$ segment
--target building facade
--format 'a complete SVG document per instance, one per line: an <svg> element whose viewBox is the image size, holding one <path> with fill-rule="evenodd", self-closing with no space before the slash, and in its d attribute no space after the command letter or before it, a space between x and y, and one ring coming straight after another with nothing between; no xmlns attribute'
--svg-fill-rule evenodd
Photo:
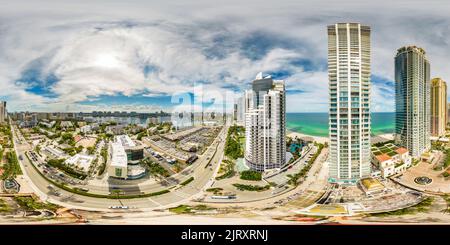
<svg viewBox="0 0 450 245"><path fill-rule="evenodd" d="M395 123L396 143L408 149L411 156L418 157L431 146L430 139L430 66L425 54L424 49L416 46L406 46L397 50L395 58L395 94L396 112Z"/></svg>
<svg viewBox="0 0 450 245"><path fill-rule="evenodd" d="M250 169L262 172L267 170L280 168L286 164L286 141L285 96L285 90L284 81L273 80L270 76L263 77L261 72L252 83L252 89L245 92L244 104L246 109L245 118L246 139L245 148L245 162Z"/></svg>
<svg viewBox="0 0 450 245"><path fill-rule="evenodd" d="M2 123L6 122L7 118L6 101L0 101L0 123Z"/></svg>
<svg viewBox="0 0 450 245"><path fill-rule="evenodd" d="M329 108L329 129L330 145L329 168L329 182L356 184L359 179L370 176L371 167L370 150L370 132L371 128L370 105L370 58L371 54L370 41L370 27L356 23L340 23L328 26L328 63L330 103Z"/></svg>
<svg viewBox="0 0 450 245"><path fill-rule="evenodd" d="M447 103L447 123L450 122L450 117L449 119L450 115L450 103Z"/></svg>
<svg viewBox="0 0 450 245"><path fill-rule="evenodd" d="M127 156L127 155L124 148L120 142L114 142L110 144L110 150L109 148L110 156L110 162L108 170L108 175L111 177L125 179L127 178L128 174L127 169L128 171Z"/></svg>
<svg viewBox="0 0 450 245"><path fill-rule="evenodd" d="M372 163L376 170L371 173L372 177L379 177L386 178L396 174L403 173L406 169L410 167L412 163L412 158L409 154L408 150L403 147L398 147L391 143L388 143L380 147L376 146L372 147Z"/></svg>
<svg viewBox="0 0 450 245"><path fill-rule="evenodd" d="M243 125L245 120L245 108L244 97L241 96L236 99L236 123L239 125Z"/></svg>
<svg viewBox="0 0 450 245"><path fill-rule="evenodd" d="M138 144L129 137L129 136L125 134L123 135L119 135L115 136L115 141L120 143L126 152L128 164L138 164L140 160L144 159L144 155L143 153L144 147L142 144Z"/></svg>
<svg viewBox="0 0 450 245"><path fill-rule="evenodd" d="M440 78L433 78L430 83L430 88L431 96L430 94L431 106L431 136L438 137L445 136L447 121L447 86L445 81Z"/></svg>

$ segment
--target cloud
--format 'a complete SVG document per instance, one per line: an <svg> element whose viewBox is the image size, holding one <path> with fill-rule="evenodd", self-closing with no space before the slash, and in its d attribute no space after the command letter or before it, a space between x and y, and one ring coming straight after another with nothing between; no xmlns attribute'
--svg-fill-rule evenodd
<svg viewBox="0 0 450 245"><path fill-rule="evenodd" d="M450 18L445 4L435 7L431 4L411 3L384 3L380 1L363 4L352 1L337 3L326 1L307 3L284 1L261 3L254 1L239 2L235 1L212 3L208 1L158 3L151 1L132 1L127 3L98 1L82 1L78 2L52 1L26 2L15 1L2 5L0 12L0 82L0 96L8 101L9 110L89 110L113 108L148 110L170 109L170 103L162 102L174 94L194 92L196 86L203 85L206 90L204 98L219 104L231 99L219 96L227 93L235 95L248 87L250 82L259 71L271 74L276 78L285 80L288 91L287 108L288 112L315 111L327 111L328 103L327 46L326 25L343 21L355 21L372 26L372 111L393 111L393 59L396 49L404 45L414 44L424 47L431 64L432 76L450 77L450 72L446 66L446 61L450 55L449 42L446 37L450 34Z"/></svg>

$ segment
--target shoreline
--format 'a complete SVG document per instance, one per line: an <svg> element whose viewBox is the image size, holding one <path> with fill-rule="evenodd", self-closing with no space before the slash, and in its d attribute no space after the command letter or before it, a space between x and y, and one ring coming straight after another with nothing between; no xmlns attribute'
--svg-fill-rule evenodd
<svg viewBox="0 0 450 245"><path fill-rule="evenodd" d="M329 144L329 138L327 137L310 135L293 131L289 130L286 130L286 134L288 137L295 138L295 137L300 138L311 138L315 141L319 143L323 143L328 142ZM371 144L381 142L392 140L394 139L394 133L384 133L386 134L372 135L371 138Z"/></svg>
<svg viewBox="0 0 450 245"><path fill-rule="evenodd" d="M295 138L312 138L314 142L315 141L322 144L326 142L329 142L329 138L328 137L318 136L309 135L297 132L289 131L287 130L286 134L288 137Z"/></svg>

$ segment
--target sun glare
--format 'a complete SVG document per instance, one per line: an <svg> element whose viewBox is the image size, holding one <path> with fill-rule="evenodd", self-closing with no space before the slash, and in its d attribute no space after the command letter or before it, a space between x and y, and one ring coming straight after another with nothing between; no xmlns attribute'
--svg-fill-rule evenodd
<svg viewBox="0 0 450 245"><path fill-rule="evenodd" d="M112 53L100 53L102 54L98 54L95 58L94 65L100 67L111 68L118 67L120 62L118 61L117 56Z"/></svg>

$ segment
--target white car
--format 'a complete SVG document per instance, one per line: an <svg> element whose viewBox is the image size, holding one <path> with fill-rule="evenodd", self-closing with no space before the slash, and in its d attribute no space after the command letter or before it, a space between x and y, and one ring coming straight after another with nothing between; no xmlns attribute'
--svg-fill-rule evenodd
<svg viewBox="0 0 450 245"><path fill-rule="evenodd" d="M128 209L128 206L111 206L108 208L113 209Z"/></svg>

